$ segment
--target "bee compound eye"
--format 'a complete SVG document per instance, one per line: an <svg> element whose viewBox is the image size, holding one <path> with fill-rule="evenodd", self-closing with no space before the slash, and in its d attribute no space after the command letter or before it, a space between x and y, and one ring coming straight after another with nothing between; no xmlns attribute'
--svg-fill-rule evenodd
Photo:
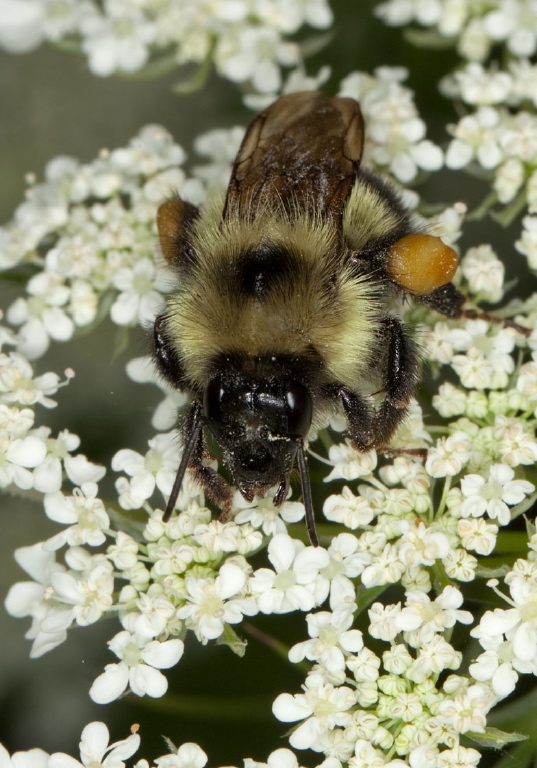
<svg viewBox="0 0 537 768"><path fill-rule="evenodd" d="M305 437L310 429L312 418L312 402L310 393L303 385L295 383L291 383L285 392L286 410L288 426L288 434L291 436L298 436Z"/></svg>
<svg viewBox="0 0 537 768"><path fill-rule="evenodd" d="M182 377L182 368L177 354L166 333L166 317L160 314L155 321L153 331L153 347L157 365L160 372L172 385L178 386Z"/></svg>
<svg viewBox="0 0 537 768"><path fill-rule="evenodd" d="M203 400L203 415L210 420L220 421L222 417L222 402L225 392L221 376L215 376L208 384L205 390Z"/></svg>

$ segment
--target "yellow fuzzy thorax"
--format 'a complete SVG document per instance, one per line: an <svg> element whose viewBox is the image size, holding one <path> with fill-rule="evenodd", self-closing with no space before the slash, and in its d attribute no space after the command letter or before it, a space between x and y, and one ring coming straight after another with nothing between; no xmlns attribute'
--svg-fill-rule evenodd
<svg viewBox="0 0 537 768"><path fill-rule="evenodd" d="M377 288L370 279L356 278L348 266L342 265L344 255L335 225L329 221L321 221L310 213L289 214L284 211L256 211L255 215L236 217L230 215L222 222L222 201L218 200L207 206L193 227L191 241L196 260L192 272L184 277L177 291L168 297L167 326L190 381L202 387L206 382L212 360L221 354L236 353L254 357L268 355L317 356L330 379L353 388L368 363L379 317ZM249 252L267 244L288 252L290 269L285 277L275 280L263 298L241 294L234 278L239 263Z"/></svg>

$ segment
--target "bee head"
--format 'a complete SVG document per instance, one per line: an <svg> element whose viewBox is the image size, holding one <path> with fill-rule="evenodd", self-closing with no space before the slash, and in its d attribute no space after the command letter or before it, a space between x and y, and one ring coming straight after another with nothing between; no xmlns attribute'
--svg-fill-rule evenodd
<svg viewBox="0 0 537 768"><path fill-rule="evenodd" d="M312 403L310 393L303 384L291 381L286 375L267 378L233 370L213 376L205 389L203 401L203 420L224 450L225 458L237 486L244 497L251 501L255 494L262 495L274 485L279 486L274 499L277 505L284 502L288 476L297 447L297 441L305 438L310 428L312 417Z"/></svg>

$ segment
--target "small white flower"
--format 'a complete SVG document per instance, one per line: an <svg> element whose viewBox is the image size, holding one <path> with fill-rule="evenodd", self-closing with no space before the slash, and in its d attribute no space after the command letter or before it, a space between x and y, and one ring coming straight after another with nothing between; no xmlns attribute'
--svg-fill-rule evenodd
<svg viewBox="0 0 537 768"><path fill-rule="evenodd" d="M122 471L126 472L132 479L128 482L124 477L116 482L116 486L120 492L119 503L125 509L134 509L142 506L143 502L151 497L156 487L165 495L169 495L171 491L177 470L177 463L180 450L176 431L158 434L149 441L149 449L145 456L130 449L123 449L117 452L112 460L112 469L117 472Z"/></svg>
<svg viewBox="0 0 537 768"><path fill-rule="evenodd" d="M491 107L480 107L474 115L469 115L462 118L457 125L452 127L452 132L455 137L448 148L446 156L446 164L448 168L459 169L469 164L474 158L486 169L491 169L500 164L503 154L499 146L496 133L497 127L500 121L500 116L497 110Z"/></svg>
<svg viewBox="0 0 537 768"><path fill-rule="evenodd" d="M226 624L235 624L240 622L244 615L255 615L258 608L252 599L239 597L246 583L246 576L243 570L233 563L224 563L220 569L216 578L198 578L193 575L188 575L185 580L185 590L186 604L177 610L177 617L186 620L186 625L193 630L202 643L218 638L223 632Z"/></svg>
<svg viewBox="0 0 537 768"><path fill-rule="evenodd" d="M238 550L241 534L241 528L233 522L227 523L223 523L218 520L212 520L208 523L203 523L197 526L193 533L193 538L195 542L204 547L212 554L226 552L235 552Z"/></svg>
<svg viewBox="0 0 537 768"><path fill-rule="evenodd" d="M176 751L158 758L154 761L158 768L204 768L207 762L208 757L204 751L195 743L184 743Z"/></svg>
<svg viewBox="0 0 537 768"><path fill-rule="evenodd" d="M8 752L2 744L0 744L0 765L4 768L48 768L50 758L47 753L40 749L36 748L26 751L20 751L14 752L11 758Z"/></svg>
<svg viewBox="0 0 537 768"><path fill-rule="evenodd" d="M149 57L149 47L155 36L154 24L142 11L127 4L117 5L114 12L114 5L108 4L106 15L90 14L83 18L80 26L84 36L82 47L88 58L88 65L93 74L103 77L110 75L115 71L132 72L142 69Z"/></svg>
<svg viewBox="0 0 537 768"><path fill-rule="evenodd" d="M140 737L137 733L133 733L123 740L109 745L109 732L107 727L104 723L96 721L89 724L83 729L79 746L80 750L80 762L65 753L53 753L49 759L49 768L91 768L124 768L126 759L130 758L138 750L140 743Z"/></svg>
<svg viewBox="0 0 537 768"><path fill-rule="evenodd" d="M65 641L67 632L63 621L55 621L65 613L63 606L53 599L51 584L53 575L65 571L65 567L55 561L55 553L45 549L42 543L22 548L15 551L15 558L20 566L29 574L33 581L16 583L10 589L5 601L5 606L8 613L18 618L32 616L32 626L25 636L33 641L30 657L37 658ZM43 623L52 617L47 631L43 629Z"/></svg>
<svg viewBox="0 0 537 768"><path fill-rule="evenodd" d="M457 527L461 542L466 549L474 551L478 554L483 555L489 555L494 549L498 533L498 526L490 523L482 518L459 519Z"/></svg>
<svg viewBox="0 0 537 768"><path fill-rule="evenodd" d="M472 623L473 617L470 612L459 609L463 601L462 593L454 587L448 585L433 602L425 593L417 591L407 592L405 605L396 618L396 622L399 629L405 631L405 639L414 647L419 648L431 641L436 632L442 632L447 628L452 628L457 621L466 624Z"/></svg>
<svg viewBox="0 0 537 768"><path fill-rule="evenodd" d="M465 550L461 548L451 550L447 556L443 558L443 564L449 577L453 579L465 582L474 580L478 563L476 558Z"/></svg>
<svg viewBox="0 0 537 768"><path fill-rule="evenodd" d="M480 299L490 302L495 302L501 299L503 292L503 284L505 268L490 245L482 245L468 250L461 262L461 270L468 283L471 290Z"/></svg>
<svg viewBox="0 0 537 768"><path fill-rule="evenodd" d="M285 613L296 610L308 611L325 599L328 592L328 581L319 575L320 571L328 566L330 558L328 552L320 547L306 547L300 542L291 538L286 534L277 534L268 545L268 557L275 569L262 568L255 571L250 581L250 589L263 613Z"/></svg>
<svg viewBox="0 0 537 768"><path fill-rule="evenodd" d="M92 546L98 546L106 540L104 531L111 525L103 503L97 496L98 488L95 483L84 483L81 488L75 488L72 496L66 496L59 491L45 496L44 506L46 514L51 520L70 526L49 541L48 545L56 550L67 543L71 546L78 546L86 543Z"/></svg>
<svg viewBox="0 0 537 768"><path fill-rule="evenodd" d="M510 94L512 86L512 76L506 72L486 71L482 65L476 62L471 62L463 69L455 73L454 78L463 101L469 104L481 106L496 104L504 104Z"/></svg>
<svg viewBox="0 0 537 768"><path fill-rule="evenodd" d="M123 625L140 638L147 638L152 639L164 633L169 622L175 618L176 607L166 596L162 587L158 584L153 583L145 593L141 593L135 603L135 610L122 619Z"/></svg>
<svg viewBox="0 0 537 768"><path fill-rule="evenodd" d="M331 495L325 501L323 507L323 512L326 518L335 522L341 523L351 530L364 527L370 524L376 513L371 507L366 499L360 496L356 497L346 485L339 495Z"/></svg>
<svg viewBox="0 0 537 768"><path fill-rule="evenodd" d="M483 19L483 25L486 32L494 41L505 41L508 49L514 55L522 58L532 56L536 49L537 39L535 28L537 21L537 11L531 3L520 3L515 0L501 0L498 7L486 14Z"/></svg>
<svg viewBox="0 0 537 768"><path fill-rule="evenodd" d="M137 556L139 548L139 544L130 536L122 531L118 531L115 539L115 543L109 545L106 552L108 557L120 571L133 567L137 562Z"/></svg>
<svg viewBox="0 0 537 768"><path fill-rule="evenodd" d="M70 289L64 282L63 278L50 272L40 272L32 277L28 282L27 287L28 299L19 298L8 308L7 317L10 323L21 326L19 333L20 341L18 347L21 352L31 359L39 357L47 351L50 339L57 341L67 341L72 337L75 327L73 322L66 312L65 308L70 298Z"/></svg>
<svg viewBox="0 0 537 768"><path fill-rule="evenodd" d="M374 603L368 611L370 623L369 628L369 634L373 637L389 642L393 640L400 631L397 621L397 617L401 611L401 604L388 605L384 605L380 603Z"/></svg>
<svg viewBox="0 0 537 768"><path fill-rule="evenodd" d="M370 565L366 566L361 576L362 584L367 588L392 583L399 581L405 570L405 565L398 556L398 550L396 546L392 544L386 544L382 550L377 554L375 554Z"/></svg>
<svg viewBox="0 0 537 768"><path fill-rule="evenodd" d="M537 662L537 624L535 620L535 607L537 603L537 587L534 583L519 576L514 576L509 586L511 598L509 601L513 607L508 609L496 609L485 613L481 619L480 624L471 632L472 636L477 637L484 648L488 649L498 647L498 639L503 640L503 635L511 644L512 653L511 660L524 664L532 664L534 668Z"/></svg>
<svg viewBox="0 0 537 768"><path fill-rule="evenodd" d="M247 502L240 493L236 492L233 499L233 508L240 510L234 515L235 522L241 525L248 522L254 529L260 529L267 537L273 537L277 534L285 534L287 530L285 523L295 523L303 519L305 514L304 505L300 502L294 502L288 499L279 508L274 505L273 496L270 492L263 498L255 497L252 502Z"/></svg>
<svg viewBox="0 0 537 768"><path fill-rule="evenodd" d="M484 733L486 725L486 715L494 703L494 696L489 688L481 684L475 684L458 696L440 702L438 707L439 715L445 723L458 733L463 734L469 731Z"/></svg>
<svg viewBox="0 0 537 768"><path fill-rule="evenodd" d="M515 467L521 464L526 465L533 465L537 460L537 442L533 433L531 434L525 431L525 424L521 420L508 418L500 415L496 417L494 428L494 437L497 441L497 448L501 463L509 465L511 467Z"/></svg>
<svg viewBox="0 0 537 768"><path fill-rule="evenodd" d="M465 498L462 503L460 513L463 517L479 517L486 513L492 518L498 520L499 525L507 525L510 521L510 514L509 505L519 504L524 498L535 490L533 484L523 480L514 480L514 471L505 464L497 464L490 467L488 479L480 475L467 475L461 479L461 489Z"/></svg>
<svg viewBox="0 0 537 768"><path fill-rule="evenodd" d="M117 634L108 644L121 662L107 665L104 672L95 680L90 690L90 697L97 703L108 703L118 698L129 686L131 691L139 696L148 695L152 697L162 697L168 688L167 678L158 670L169 668L177 664L183 653L184 645L178 638L161 642L154 640L148 642L146 638L140 638L125 630Z"/></svg>
<svg viewBox="0 0 537 768"><path fill-rule="evenodd" d="M111 608L113 601L114 582L112 565L101 555L90 556L82 549L72 548L69 553L69 557L74 559L81 555L81 560L75 564L80 570L79 574L75 571L53 573L51 577L51 584L57 597L67 606L72 606L71 610L65 612L64 622L67 629L73 619L81 626L86 626L99 620L104 613Z"/></svg>
<svg viewBox="0 0 537 768"><path fill-rule="evenodd" d="M245 82L250 80L254 88L262 93L274 93L279 89L281 82L281 77L279 65L288 66L296 66L298 62L298 48L282 39L276 29L265 27L242 26L235 35L231 34L219 40L215 52L215 62L218 69L224 76L235 82Z"/></svg>
<svg viewBox="0 0 537 768"><path fill-rule="evenodd" d="M422 683L433 675L437 675L445 670L450 669L455 670L459 668L462 660L462 653L457 651L447 642L443 636L436 634L428 643L419 649L418 654L411 666L406 673L407 678L417 683Z"/></svg>
<svg viewBox="0 0 537 768"><path fill-rule="evenodd" d="M407 568L419 565L430 566L434 565L435 561L446 557L451 548L447 536L442 532L427 526L422 522L416 523L407 521L401 521L400 529L403 534L398 544L398 556Z"/></svg>
<svg viewBox="0 0 537 768"><path fill-rule="evenodd" d="M514 199L524 182L526 174L524 166L520 159L513 157L508 159L497 169L494 184L494 188L498 196L499 203L507 203ZM498 299L490 299L493 301Z"/></svg>
<svg viewBox="0 0 537 768"><path fill-rule="evenodd" d="M451 363L455 350L460 348L462 341L466 338L462 329L456 328L451 328L447 322L443 321L435 322L434 326L429 332L427 338L427 354L430 359L443 363Z"/></svg>
<svg viewBox="0 0 537 768"><path fill-rule="evenodd" d="M461 389L455 386L449 382L445 382L440 385L438 392L433 398L433 406L443 418L449 418L461 415L465 412L466 398L466 393Z"/></svg>
<svg viewBox="0 0 537 768"><path fill-rule="evenodd" d="M329 475L325 478L325 482L341 478L347 481L370 475L377 465L377 458L376 451L372 450L367 453L360 453L353 448L347 440L345 443L341 443L331 446L329 450L329 460L334 466Z"/></svg>
<svg viewBox="0 0 537 768"><path fill-rule="evenodd" d="M503 640L499 636L493 639L488 637L480 640L481 644L488 649L479 655L469 668L470 675L479 682L489 682L495 694L500 698L504 698L514 691L519 677L518 672L531 672L532 668L530 664L522 662L516 658L513 652L512 643Z"/></svg>
<svg viewBox="0 0 537 768"><path fill-rule="evenodd" d="M120 292L110 310L112 321L119 325L147 324L153 320L163 306L162 292L169 288L169 274L163 269L158 269L152 260L146 258L137 260L132 268L121 268L113 275L113 284Z"/></svg>
<svg viewBox="0 0 537 768"><path fill-rule="evenodd" d="M337 674L345 670L345 655L358 652L363 646L362 632L351 629L354 618L355 605L345 606L330 612L325 611L308 615L306 619L308 624L308 633L312 639L295 645L289 650L289 658L294 664L306 658L319 662L332 674Z"/></svg>
<svg viewBox="0 0 537 768"><path fill-rule="evenodd" d="M522 223L523 225L521 238L515 242L515 249L527 257L530 269L537 269L537 215L524 216Z"/></svg>
<svg viewBox="0 0 537 768"><path fill-rule="evenodd" d="M470 451L471 445L469 436L462 431L458 431L446 438L441 438L437 441L436 445L429 449L426 464L426 469L429 474L434 477L439 477L452 476L459 473L470 457Z"/></svg>
<svg viewBox="0 0 537 768"><path fill-rule="evenodd" d="M330 564L321 571L321 575L330 580L330 606L332 610L344 605L348 606L355 603L356 598L356 589L352 580L361 574L366 566L371 563L371 554L359 550L359 539L351 533L342 533L332 539L328 551L330 558Z"/></svg>
<svg viewBox="0 0 537 768"><path fill-rule="evenodd" d="M27 406L34 405L38 403L47 408L52 408L56 406L56 402L49 397L57 392L60 382L60 377L54 373L48 373L35 377L31 365L24 356L15 352L7 354L0 354L0 391L3 403L12 404L16 403Z"/></svg>
<svg viewBox="0 0 537 768"><path fill-rule="evenodd" d="M286 722L304 721L292 733L289 740L292 747L299 749L314 748L319 737L336 727L344 727L350 725L353 717L349 711L356 703L356 697L354 691L349 687L344 686L336 687L326 682L320 674L313 673L307 676L304 687L304 694L293 695L285 693L278 696L273 705L273 712L277 719Z"/></svg>
<svg viewBox="0 0 537 768"><path fill-rule="evenodd" d="M462 768L468 766L468 768L475 768L481 758L481 753L474 749L461 746L457 746L440 752L438 759L438 768Z"/></svg>
<svg viewBox="0 0 537 768"><path fill-rule="evenodd" d="M34 482L34 477L31 471L43 463L46 456L46 443L36 435L32 434L20 439L9 440L6 436L0 436L0 487L7 487L13 484L24 490L32 489Z"/></svg>

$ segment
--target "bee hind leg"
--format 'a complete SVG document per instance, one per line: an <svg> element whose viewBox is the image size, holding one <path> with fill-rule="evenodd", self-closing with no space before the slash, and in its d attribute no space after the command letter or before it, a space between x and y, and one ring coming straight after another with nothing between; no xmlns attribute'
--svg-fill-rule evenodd
<svg viewBox="0 0 537 768"><path fill-rule="evenodd" d="M356 448L362 452L372 449L383 450L407 414L408 406L416 385L418 374L418 359L417 346L397 317L387 317L382 321L380 332L382 347L388 350L384 357L382 375L384 399L378 408L373 408L365 398L342 386L338 393L343 405L348 421L350 434Z"/></svg>
<svg viewBox="0 0 537 768"><path fill-rule="evenodd" d="M480 319L490 323L498 324L508 328L512 328L519 333L527 337L531 335L532 329L523 326L507 318L500 317L488 312L464 307L467 297L458 290L451 282L438 288L430 294L415 298L420 302L441 314L449 318L456 319L464 318L469 319Z"/></svg>

